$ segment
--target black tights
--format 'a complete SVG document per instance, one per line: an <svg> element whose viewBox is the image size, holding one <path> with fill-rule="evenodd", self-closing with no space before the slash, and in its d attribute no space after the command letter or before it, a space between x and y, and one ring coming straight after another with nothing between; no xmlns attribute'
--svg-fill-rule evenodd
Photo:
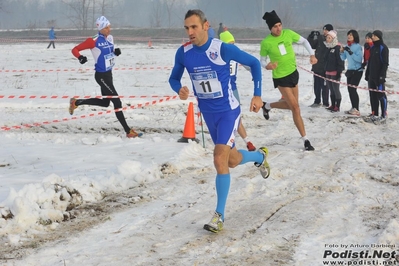
<svg viewBox="0 0 399 266"><path fill-rule="evenodd" d="M369 81L368 84L369 88L375 90L370 91L370 100L372 112L373 115L378 116L379 116L379 107L381 107L381 117L386 117L387 113L387 97L385 91L385 83L379 84L376 83L378 82Z"/></svg>
<svg viewBox="0 0 399 266"><path fill-rule="evenodd" d="M352 107L352 108L356 108L359 112L359 96L357 92L357 88L355 88L359 85L363 72L364 71L355 71L353 75L349 77L347 77L347 84L354 85L355 86L350 86L348 85L348 91Z"/></svg>
<svg viewBox="0 0 399 266"><path fill-rule="evenodd" d="M101 94L104 96L118 96L118 95L113 84L112 70L107 72L95 72L95 78L96 82L100 85L101 89ZM91 98L89 99L79 99L75 102L76 106L83 105L94 105L104 107L108 107L112 101L114 109L122 109L122 103L120 98ZM124 129L125 132L128 133L130 132L130 128L127 123L122 111L116 111L115 114L118 120Z"/></svg>

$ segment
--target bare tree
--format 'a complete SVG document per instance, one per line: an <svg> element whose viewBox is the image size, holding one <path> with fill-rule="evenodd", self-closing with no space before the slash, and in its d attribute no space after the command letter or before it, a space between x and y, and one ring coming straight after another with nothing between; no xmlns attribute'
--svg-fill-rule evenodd
<svg viewBox="0 0 399 266"><path fill-rule="evenodd" d="M290 4L286 3L279 2L278 8L276 8L276 11L282 22L285 28L291 28L300 27L298 26L302 23L299 21L298 20L299 18L295 12L295 10L291 8L290 9Z"/></svg>
<svg viewBox="0 0 399 266"><path fill-rule="evenodd" d="M170 28L172 23L171 22L172 18L172 14L176 1L177 0L168 0L170 1L165 1L164 4L165 4L168 18L168 28Z"/></svg>
<svg viewBox="0 0 399 266"><path fill-rule="evenodd" d="M152 28L160 28L161 26L162 15L163 13L161 0L153 0L152 3L151 13L150 18L150 24Z"/></svg>
<svg viewBox="0 0 399 266"><path fill-rule="evenodd" d="M38 28L38 22L36 21L29 21L27 25L26 24L26 28L30 30L30 31L35 30Z"/></svg>
<svg viewBox="0 0 399 266"><path fill-rule="evenodd" d="M90 19L90 12L93 8L94 0L61 0L61 2L68 6L71 11L72 14L68 15L67 14L68 19L72 22L73 25L79 29L86 30L89 28L88 26Z"/></svg>
<svg viewBox="0 0 399 266"><path fill-rule="evenodd" d="M6 4L4 3L6 3L5 0L0 0L0 12L6 12L5 7Z"/></svg>
<svg viewBox="0 0 399 266"><path fill-rule="evenodd" d="M79 29L85 30L94 28L96 19L100 16L104 15L108 18L113 16L115 12L114 11L116 6L121 5L121 0L61 0L61 2L68 7L66 11L68 20L72 22L73 25Z"/></svg>
<svg viewBox="0 0 399 266"><path fill-rule="evenodd" d="M48 20L46 23L48 28L55 27L56 27L56 23L57 24L55 19L50 19L52 20Z"/></svg>
<svg viewBox="0 0 399 266"><path fill-rule="evenodd" d="M119 0L93 0L93 24L94 26L94 21L97 17L94 15L96 14L99 16L105 15L107 18L111 18L119 15L123 13L123 8L121 8L121 1ZM115 13L117 13L119 9L119 14Z"/></svg>

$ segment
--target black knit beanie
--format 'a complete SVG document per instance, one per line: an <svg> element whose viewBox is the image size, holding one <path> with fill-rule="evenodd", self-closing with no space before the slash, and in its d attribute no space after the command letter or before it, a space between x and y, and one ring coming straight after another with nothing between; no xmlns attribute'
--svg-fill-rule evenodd
<svg viewBox="0 0 399 266"><path fill-rule="evenodd" d="M276 23L281 23L281 21L277 14L276 14L275 10L274 10L270 12L266 12L263 17L263 18L268 26L270 30Z"/></svg>
<svg viewBox="0 0 399 266"><path fill-rule="evenodd" d="M376 36L381 40L382 40L383 34L380 30L375 30L375 32L374 30L372 34Z"/></svg>
<svg viewBox="0 0 399 266"><path fill-rule="evenodd" d="M325 26L324 24L323 30L332 31L333 30L333 26L330 24L326 24Z"/></svg>

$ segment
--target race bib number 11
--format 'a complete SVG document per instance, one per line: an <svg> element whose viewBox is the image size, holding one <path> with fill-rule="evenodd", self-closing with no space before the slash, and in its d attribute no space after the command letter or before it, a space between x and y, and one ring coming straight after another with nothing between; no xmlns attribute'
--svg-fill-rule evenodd
<svg viewBox="0 0 399 266"><path fill-rule="evenodd" d="M194 86L198 98L205 99L212 99L219 98L223 96L223 93L221 85L217 77L216 71L207 71L209 72L194 73L190 73L190 76Z"/></svg>

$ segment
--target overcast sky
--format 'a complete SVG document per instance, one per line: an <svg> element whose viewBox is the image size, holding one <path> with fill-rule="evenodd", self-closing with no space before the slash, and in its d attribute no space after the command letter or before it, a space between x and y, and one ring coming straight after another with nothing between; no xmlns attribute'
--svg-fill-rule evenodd
<svg viewBox="0 0 399 266"><path fill-rule="evenodd" d="M89 25L93 24L94 19L101 15L105 15L111 19L114 26L123 27L151 27L174 28L182 27L183 15L188 9L199 8L203 10L212 24L217 26L221 21L231 27L261 27L265 26L262 16L265 11L276 10L286 27L320 27L328 22L339 28L372 29L380 28L384 30L399 28L399 1L395 0L300 0L184 0L112 0L108 0L107 7L101 12L99 0L97 0L94 11L90 11L88 15ZM55 0L0 0L3 5L3 10L0 14L0 29L47 28L50 21L55 21L57 28L75 28L78 15L72 8L63 2L76 3L83 3L79 0L67 0L63 1Z"/></svg>

